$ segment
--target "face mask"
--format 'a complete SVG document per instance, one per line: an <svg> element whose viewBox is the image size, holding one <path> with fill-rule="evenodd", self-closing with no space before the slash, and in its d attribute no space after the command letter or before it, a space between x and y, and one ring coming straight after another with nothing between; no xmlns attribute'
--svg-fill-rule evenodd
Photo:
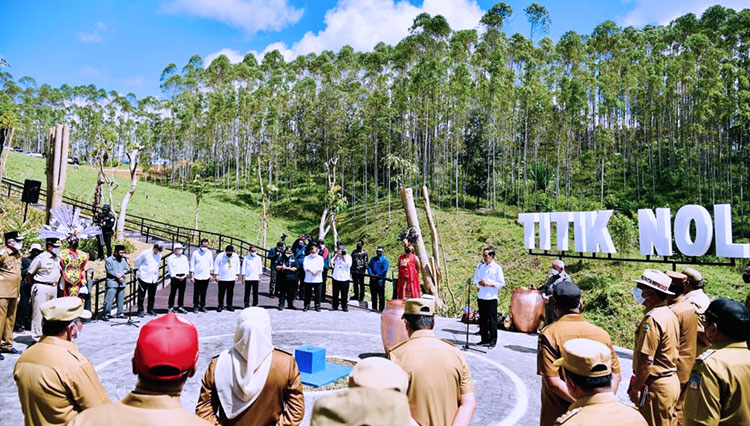
<svg viewBox="0 0 750 426"><path fill-rule="evenodd" d="M53 253L57 256L59 254L60 248L58 247L54 247L53 249Z"/></svg>
<svg viewBox="0 0 750 426"><path fill-rule="evenodd" d="M206 250L206 248L201 246L200 249L201 252L205 252Z"/></svg>
<svg viewBox="0 0 750 426"><path fill-rule="evenodd" d="M376 254L378 256L382 256L383 252L377 251Z"/></svg>
<svg viewBox="0 0 750 426"><path fill-rule="evenodd" d="M10 246L16 250L19 251L22 249L23 245L23 243L18 241L14 241Z"/></svg>
<svg viewBox="0 0 750 426"><path fill-rule="evenodd" d="M409 247L405 247L404 250L406 254L407 252L407 254L411 252L411 248Z"/></svg>
<svg viewBox="0 0 750 426"><path fill-rule="evenodd" d="M176 251L175 249L175 254L178 256L182 254L182 249L177 249Z"/></svg>
<svg viewBox="0 0 750 426"><path fill-rule="evenodd" d="M556 271L553 267L552 269L549 270L549 275L551 276L558 275L557 269Z"/></svg>
<svg viewBox="0 0 750 426"><path fill-rule="evenodd" d="M76 331L75 338L71 332L71 340L75 340L79 339L82 331L80 327L78 326L77 321L75 321L71 324L75 327Z"/></svg>
<svg viewBox="0 0 750 426"><path fill-rule="evenodd" d="M632 292L634 298L636 302L640 305L644 303L645 299L642 294L642 289L638 288L634 288Z"/></svg>

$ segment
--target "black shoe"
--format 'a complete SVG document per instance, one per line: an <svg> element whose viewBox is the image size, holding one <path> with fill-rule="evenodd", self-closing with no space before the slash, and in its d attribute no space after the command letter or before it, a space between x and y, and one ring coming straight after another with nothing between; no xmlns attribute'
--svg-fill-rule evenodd
<svg viewBox="0 0 750 426"><path fill-rule="evenodd" d="M183 307L178 307L177 310L178 313L185 314L187 313L187 309L186 311Z"/></svg>
<svg viewBox="0 0 750 426"><path fill-rule="evenodd" d="M207 311L205 307L201 307L200 309L199 307L199 311L204 313L208 312Z"/></svg>
<svg viewBox="0 0 750 426"><path fill-rule="evenodd" d="M157 315L154 310L149 310L148 313L149 316L155 316Z"/></svg>
<svg viewBox="0 0 750 426"><path fill-rule="evenodd" d="M107 315L105 315L101 317L101 321L108 322L109 320L109 316Z"/></svg>
<svg viewBox="0 0 750 426"><path fill-rule="evenodd" d="M199 312L199 308L197 307L195 307L192 309L192 313L197 313Z"/></svg>
<svg viewBox="0 0 750 426"><path fill-rule="evenodd" d="M250 307L249 303L245 303L244 306L244 308L249 308Z"/></svg>
<svg viewBox="0 0 750 426"><path fill-rule="evenodd" d="M492 350L493 349L495 348L496 344L494 343L490 343L488 347L488 349Z"/></svg>
<svg viewBox="0 0 750 426"><path fill-rule="evenodd" d="M348 312L348 307L344 307L343 309L342 307L343 312Z"/></svg>
<svg viewBox="0 0 750 426"><path fill-rule="evenodd" d="M302 310L304 312L308 311L309 307L308 306L304 306Z"/></svg>
<svg viewBox="0 0 750 426"><path fill-rule="evenodd" d="M15 326L13 331L16 333L22 333L24 329L23 327L19 325L20 326Z"/></svg>
<svg viewBox="0 0 750 426"><path fill-rule="evenodd" d="M223 310L223 306L222 308L221 306L217 308L217 312L222 312Z"/></svg>
<svg viewBox="0 0 750 426"><path fill-rule="evenodd" d="M258 306L258 302L256 301L254 301L252 305L254 307Z"/></svg>
<svg viewBox="0 0 750 426"><path fill-rule="evenodd" d="M167 312L169 313L173 313L174 311L175 310L171 307L169 307Z"/></svg>
<svg viewBox="0 0 750 426"><path fill-rule="evenodd" d="M0 361L4 360L5 358L1 353L0 356Z"/></svg>
<svg viewBox="0 0 750 426"><path fill-rule="evenodd" d="M14 354L20 354L20 351L12 347L8 349L4 349L1 351L0 352L4 353L16 355Z"/></svg>
<svg viewBox="0 0 750 426"><path fill-rule="evenodd" d="M298 309L293 305L288 305L287 309L294 310Z"/></svg>
<svg viewBox="0 0 750 426"><path fill-rule="evenodd" d="M234 307L231 307L227 308L227 311L233 312L235 311Z"/></svg>
<svg viewBox="0 0 750 426"><path fill-rule="evenodd" d="M316 307L315 310L317 312L321 312L321 308L320 307Z"/></svg>
<svg viewBox="0 0 750 426"><path fill-rule="evenodd" d="M279 305L278 307L277 305L277 310L282 311L283 311L284 307L283 309L283 305Z"/></svg>
<svg viewBox="0 0 750 426"><path fill-rule="evenodd" d="M338 307L332 307L331 310L333 311L337 311L338 309Z"/></svg>
<svg viewBox="0 0 750 426"><path fill-rule="evenodd" d="M119 313L121 314L117 314L116 318L121 319L125 319L126 317L127 316L123 313Z"/></svg>
<svg viewBox="0 0 750 426"><path fill-rule="evenodd" d="M137 317L141 318L145 317L145 315L143 311L138 311L136 315L137 315Z"/></svg>

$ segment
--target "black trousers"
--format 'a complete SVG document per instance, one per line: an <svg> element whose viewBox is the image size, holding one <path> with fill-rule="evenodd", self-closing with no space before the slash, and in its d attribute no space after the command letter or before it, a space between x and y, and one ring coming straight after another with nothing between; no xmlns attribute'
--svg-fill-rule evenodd
<svg viewBox="0 0 750 426"><path fill-rule="evenodd" d="M306 282L303 284L304 296L304 306L309 308L312 297L314 297L314 301L316 309L321 307L322 299L322 293L321 295L322 287L322 283L312 283Z"/></svg>
<svg viewBox="0 0 750 426"><path fill-rule="evenodd" d="M295 299L297 291L297 285L298 279L296 275L290 278L286 278L281 275L283 274L277 274L277 290L279 297L279 302L278 306L283 308L285 300L289 308L293 308L294 307L293 303Z"/></svg>
<svg viewBox="0 0 750 426"><path fill-rule="evenodd" d="M364 278L365 280L364 274L360 273L352 273L353 293L353 297L360 302L364 300L365 294L365 285Z"/></svg>
<svg viewBox="0 0 750 426"><path fill-rule="evenodd" d="M497 308L498 300L495 299L491 300L486 300L478 299L480 333L482 342L488 342L493 345L497 343Z"/></svg>
<svg viewBox="0 0 750 426"><path fill-rule="evenodd" d="M178 307L183 307L184 302L184 298L186 283L186 278L179 279L179 277L174 277L170 279L170 292L168 300L168 307L173 309L174 305L174 301L176 293L178 293Z"/></svg>
<svg viewBox="0 0 750 426"><path fill-rule="evenodd" d="M258 289L259 281L255 280L249 280L245 281L244 294L244 306L247 307L249 306L249 299L251 288L253 297L252 306L258 306Z"/></svg>
<svg viewBox="0 0 750 426"><path fill-rule="evenodd" d="M206 295L209 279L202 279L204 280L194 279L193 305L194 309L197 308L205 308L206 302Z"/></svg>
<svg viewBox="0 0 750 426"><path fill-rule="evenodd" d="M144 311L144 300L146 296L148 292L147 310L150 311L154 310L155 295L157 283L147 283L138 278L137 303L138 311Z"/></svg>
<svg viewBox="0 0 750 426"><path fill-rule="evenodd" d="M31 315L32 311L30 286L26 282L24 276L20 289L20 296L16 310L15 327L22 327L29 331L31 327Z"/></svg>
<svg viewBox="0 0 750 426"><path fill-rule="evenodd" d="M102 246L101 241L97 238L98 252L98 259L105 259L104 252L105 252L104 248L106 247L106 257L112 256L112 247L111 243L113 234L109 233L103 233L102 238L104 241L104 246Z"/></svg>
<svg viewBox="0 0 750 426"><path fill-rule="evenodd" d="M370 281L370 290L373 310L380 312L384 311L385 303L385 279L371 278Z"/></svg>
<svg viewBox="0 0 750 426"><path fill-rule="evenodd" d="M348 301L349 285L349 281L343 281L333 280L333 285L332 306L333 310L338 309L340 300L344 310L347 311L348 309Z"/></svg>
<svg viewBox="0 0 750 426"><path fill-rule="evenodd" d="M226 294L226 308L233 308L233 296L235 281L218 281L218 306L220 309L224 307L224 299Z"/></svg>
<svg viewBox="0 0 750 426"><path fill-rule="evenodd" d="M269 296L273 297L277 295L278 291L277 290L277 279L278 274L275 268L276 267L272 267L270 272L269 287ZM272 264L273 266L273 261Z"/></svg>

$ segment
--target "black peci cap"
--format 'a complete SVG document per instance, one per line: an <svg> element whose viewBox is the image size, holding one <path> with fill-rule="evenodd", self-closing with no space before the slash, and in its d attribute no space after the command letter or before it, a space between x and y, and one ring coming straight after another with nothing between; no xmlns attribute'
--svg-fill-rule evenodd
<svg viewBox="0 0 750 426"><path fill-rule="evenodd" d="M747 340L750 336L750 310L739 302L728 298L722 297L711 302L705 313L706 321L710 323L716 323L720 331L725 335L735 341L742 341Z"/></svg>
<svg viewBox="0 0 750 426"><path fill-rule="evenodd" d="M125 245L122 245L118 244L114 246L114 250L117 251L125 251L126 249Z"/></svg>
<svg viewBox="0 0 750 426"><path fill-rule="evenodd" d="M225 249L225 252L234 252L234 247L231 245L227 245Z"/></svg>
<svg viewBox="0 0 750 426"><path fill-rule="evenodd" d="M555 304L559 309L571 309L575 308L579 305L581 296L580 288L567 278L566 280L561 281L554 285L552 296Z"/></svg>

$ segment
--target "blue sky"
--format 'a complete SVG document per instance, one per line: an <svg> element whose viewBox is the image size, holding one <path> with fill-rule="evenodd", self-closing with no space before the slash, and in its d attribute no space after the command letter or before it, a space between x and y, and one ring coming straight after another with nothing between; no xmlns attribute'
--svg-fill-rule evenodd
<svg viewBox="0 0 750 426"><path fill-rule="evenodd" d="M394 43L405 35L412 19L417 13L443 14L454 29L476 28L479 17L497 1L493 0L131 0L124 1L84 0L69 1L43 0L32 2L12 0L0 0L0 54L12 67L4 69L17 78L30 75L40 84L45 82L54 86L88 84L138 96L159 95L159 77L166 64L175 63L180 69L194 53L209 59L222 52L235 62L249 51L258 55L277 47L287 58L324 49L338 50L342 45L349 44L359 50L368 50L379 41ZM552 21L549 34L554 40L569 29L589 34L597 24L609 19L623 26L667 23L675 17L690 12L699 14L717 0L536 0L549 9ZM508 33L522 32L528 36L529 28L522 10L533 1L506 0L514 9L512 20L505 28ZM748 6L750 0L723 0L720 4L737 9Z"/></svg>

